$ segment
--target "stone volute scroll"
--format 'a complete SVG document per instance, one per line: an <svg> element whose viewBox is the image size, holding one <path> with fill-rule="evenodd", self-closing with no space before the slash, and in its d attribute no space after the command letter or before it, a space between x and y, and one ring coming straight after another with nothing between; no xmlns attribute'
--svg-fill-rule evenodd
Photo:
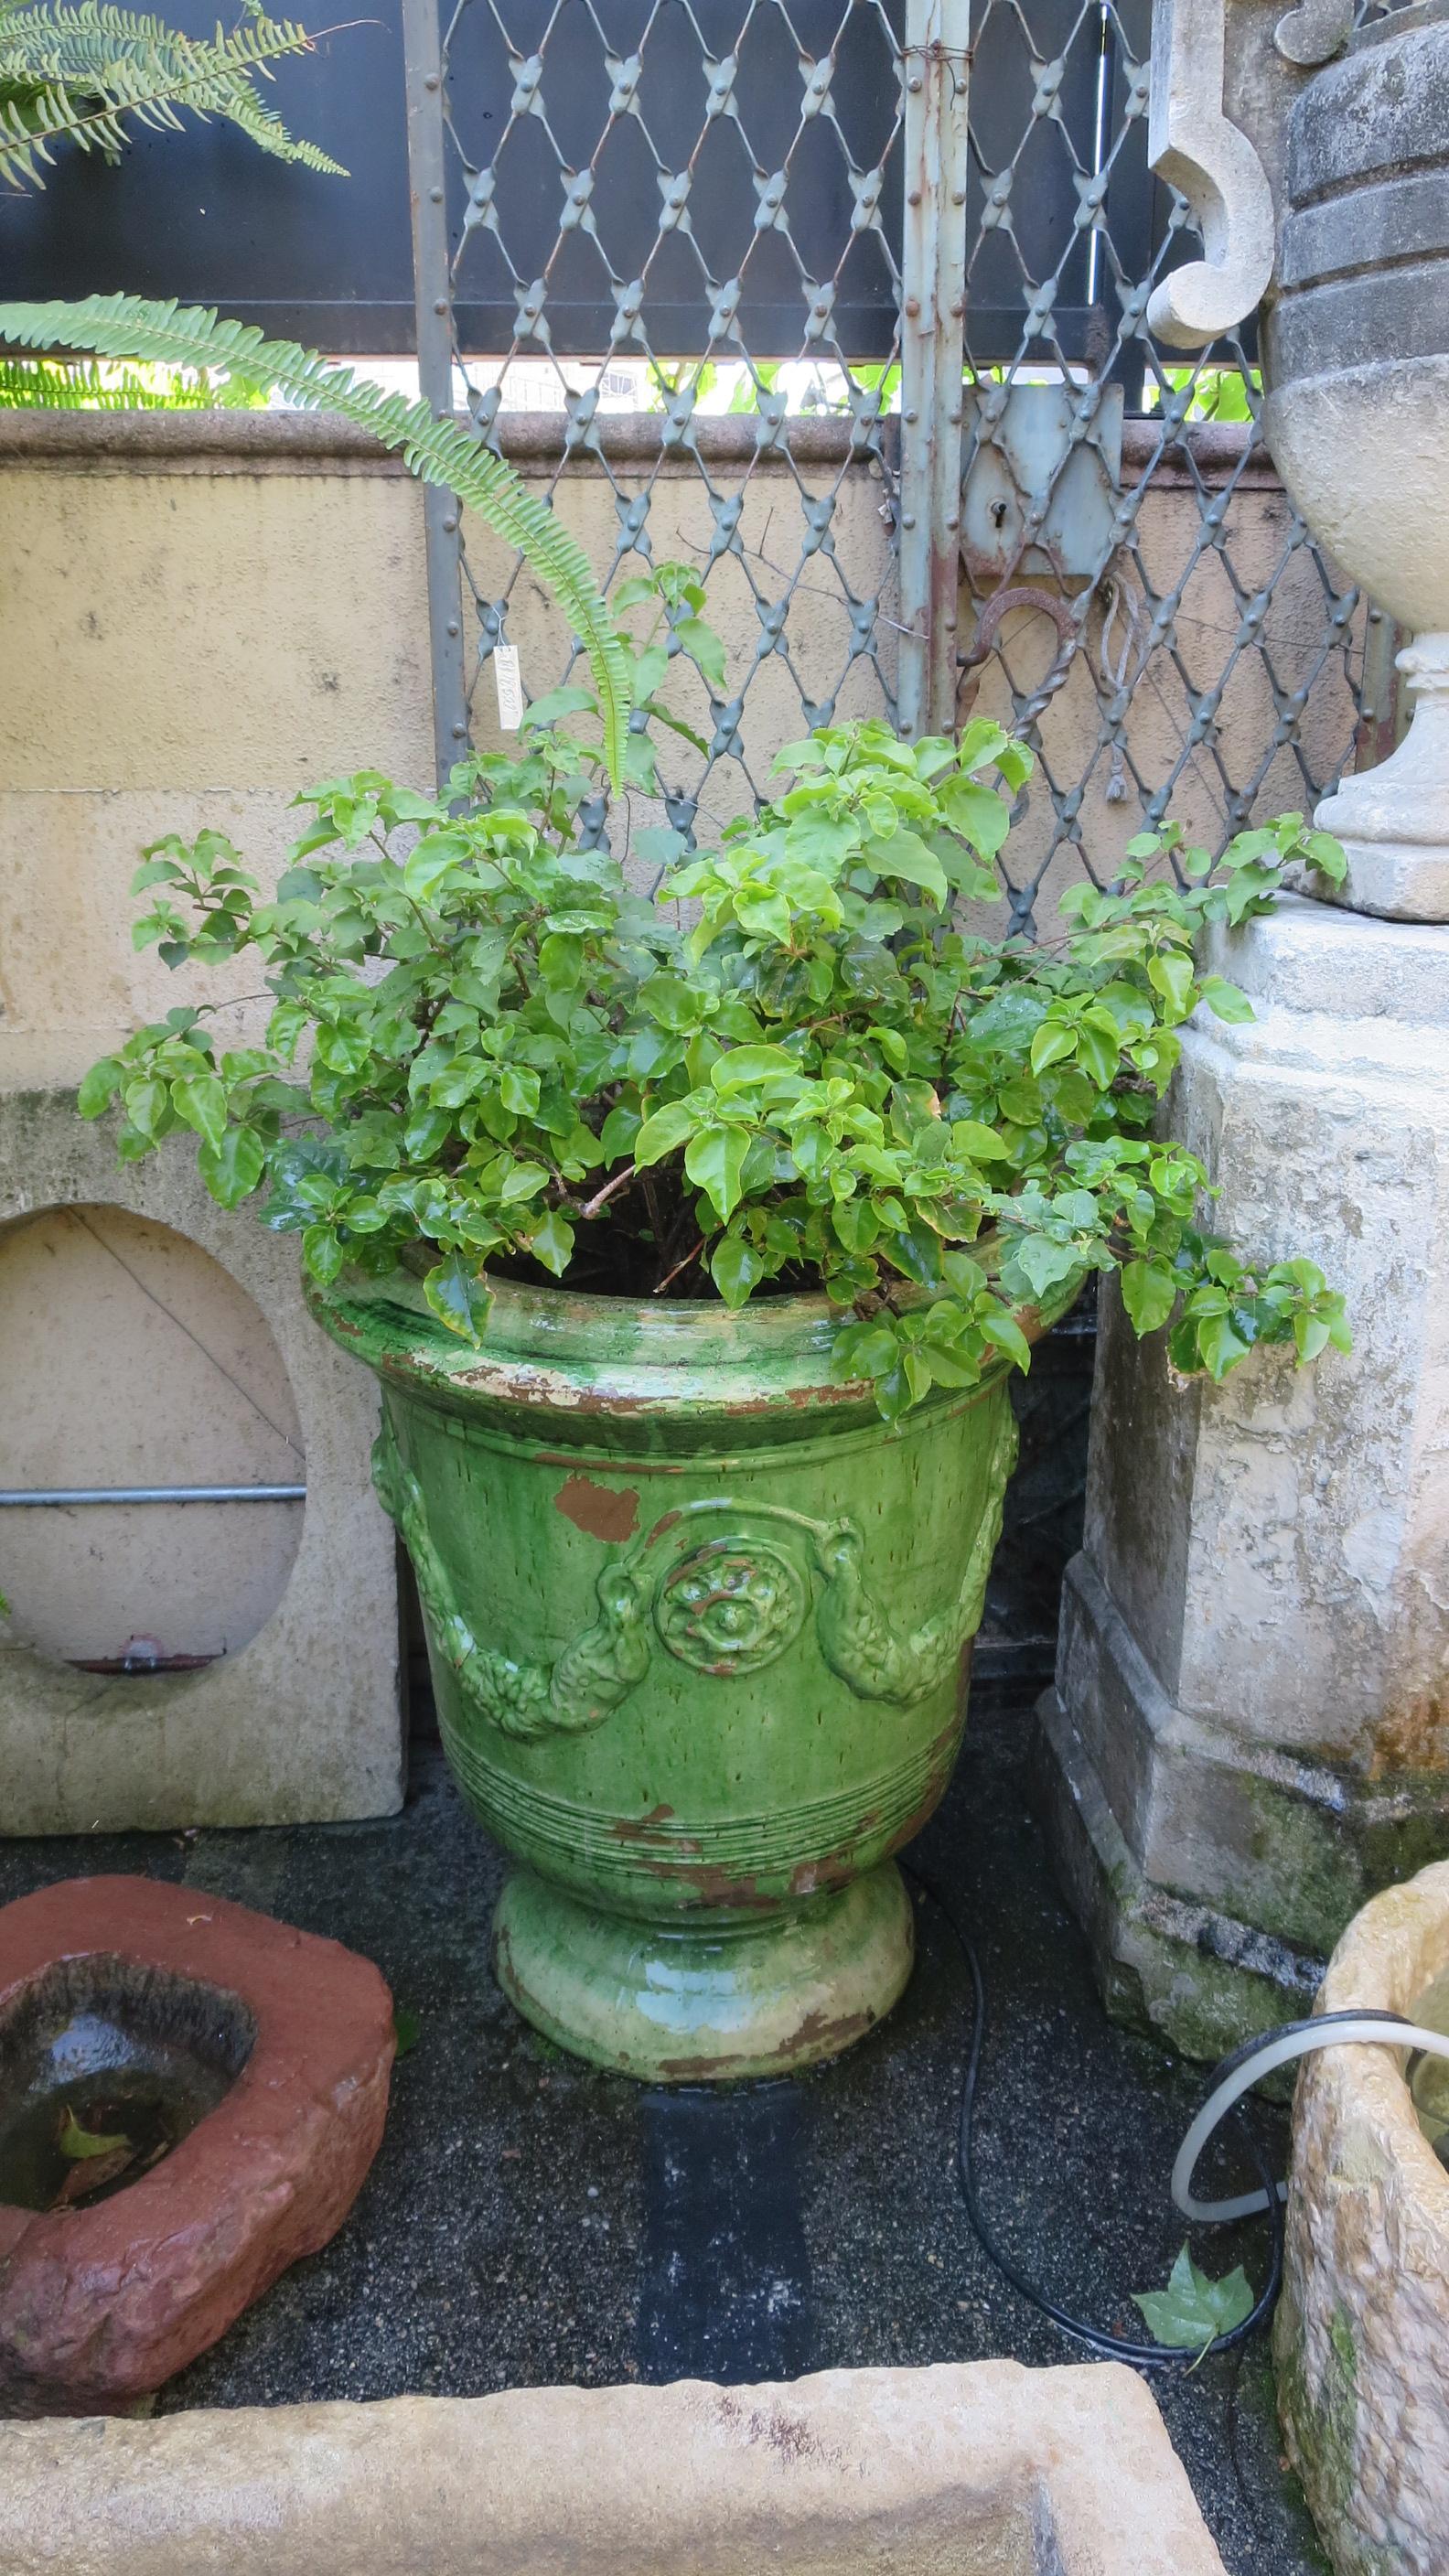
<svg viewBox="0 0 1449 2576"><path fill-rule="evenodd" d="M1189 350L1203 347L1252 313L1269 287L1274 259L1274 209L1268 177L1253 142L1228 117L1225 106L1229 0L1159 0L1154 15L1149 112L1149 156L1152 168L1185 197L1200 227L1206 257L1176 269L1158 283L1148 304L1148 328L1169 346Z"/></svg>

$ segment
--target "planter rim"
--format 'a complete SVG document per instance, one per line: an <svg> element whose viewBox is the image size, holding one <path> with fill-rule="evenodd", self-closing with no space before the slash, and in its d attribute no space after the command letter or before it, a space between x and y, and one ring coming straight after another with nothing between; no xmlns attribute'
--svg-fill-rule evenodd
<svg viewBox="0 0 1449 2576"><path fill-rule="evenodd" d="M807 1437L825 1406L842 1427L886 1432L869 1381L832 1379L829 1353L846 1313L821 1293L751 1301L737 1310L713 1301L626 1299L585 1294L562 1286L497 1280L481 1350L448 1333L427 1308L418 1279L398 1269L383 1279L348 1278L325 1290L307 1283L307 1302L331 1337L397 1386L478 1421L490 1413L528 1411L568 1428L572 1444L644 1417L686 1419L704 1428L731 1422L742 1438L779 1438L782 1423L791 1422L795 1438ZM1005 1357L969 1389L937 1389L891 1428L901 1433L981 1401L1009 1372ZM1015 1317L1029 1341L1037 1341L1074 1303L1085 1274L1079 1274ZM903 1302L921 1304L930 1292L911 1289Z"/></svg>

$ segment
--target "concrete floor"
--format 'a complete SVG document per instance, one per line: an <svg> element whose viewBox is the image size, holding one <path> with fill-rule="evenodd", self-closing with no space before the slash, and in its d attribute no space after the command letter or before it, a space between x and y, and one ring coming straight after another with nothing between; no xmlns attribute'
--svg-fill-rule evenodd
<svg viewBox="0 0 1449 2576"><path fill-rule="evenodd" d="M644 2379L788 2377L813 2368L1012 2356L1036 2364L1083 2357L995 2274L973 2237L952 2184L954 2122L968 2022L961 1955L929 1904L919 1909L920 1961L907 1997L886 2025L848 2058L801 2081L718 2094L653 2092L582 2068L527 2031L493 1986L487 1936L501 1860L458 1802L435 1747L419 1746L405 1814L367 1826L0 1844L0 1901L80 1871L133 1870L224 1894L346 1941L378 1961L419 2034L396 2071L388 2136L350 2220L331 2247L295 2270L164 2395L166 2408ZM989 1986L992 2021L978 2127L982 2195L1018 2260L1066 2306L1112 2328L1141 2332L1128 2292L1162 2284L1184 2233L1166 2197L1172 2155L1200 2094L1202 2077L1103 2020L1076 1929L1057 1901L1020 1781L1028 1711L980 1698L952 1795L916 1850L974 1928ZM1156 2393L1232 2576L1307 2576L1323 2567L1299 2497L1281 2467L1266 2348L1155 2378ZM1261 2278L1263 2230L1199 2231L1197 2259L1217 2275L1243 2260ZM1283 2115L1266 2112L1270 2153L1285 2155Z"/></svg>

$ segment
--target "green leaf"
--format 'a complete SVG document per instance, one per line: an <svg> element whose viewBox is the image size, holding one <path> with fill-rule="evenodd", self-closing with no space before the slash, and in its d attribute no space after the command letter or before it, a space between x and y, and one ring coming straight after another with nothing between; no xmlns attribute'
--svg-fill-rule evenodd
<svg viewBox="0 0 1449 2576"><path fill-rule="evenodd" d="M557 1277L562 1277L566 1271L573 1251L575 1232L573 1225L558 1211L550 1211L527 1241L531 1254Z"/></svg>
<svg viewBox="0 0 1449 2576"><path fill-rule="evenodd" d="M346 1257L343 1246L333 1228L327 1224L314 1223L303 1227L301 1241L303 1261L310 1275L324 1286L330 1285L341 1271Z"/></svg>
<svg viewBox="0 0 1449 2576"><path fill-rule="evenodd" d="M1135 1331L1140 1337L1153 1332L1166 1322L1175 1302L1179 1284L1167 1262L1139 1260L1126 1264L1121 1273L1121 1287L1124 1304Z"/></svg>
<svg viewBox="0 0 1449 2576"><path fill-rule="evenodd" d="M1234 1365L1246 1357L1250 1344L1238 1334L1227 1314L1204 1316L1197 1325L1197 1342L1201 1360L1215 1381L1220 1383Z"/></svg>
<svg viewBox="0 0 1449 2576"><path fill-rule="evenodd" d="M1011 1159L1012 1148L999 1132L980 1121L968 1118L952 1120L950 1127L951 1144L955 1152L977 1163Z"/></svg>
<svg viewBox="0 0 1449 2576"><path fill-rule="evenodd" d="M80 1083L77 1100L79 1114L85 1119L96 1119L110 1107L125 1077L125 1068L116 1057L107 1057L100 1060L87 1071Z"/></svg>
<svg viewBox="0 0 1449 2576"><path fill-rule="evenodd" d="M1051 1288L1067 1278L1080 1266L1081 1254L1072 1248L1057 1243L1037 1235L1012 1244L1012 1257L1038 1299L1043 1298Z"/></svg>
<svg viewBox="0 0 1449 2576"><path fill-rule="evenodd" d="M799 1058L781 1045L740 1045L723 1054L711 1068L710 1080L715 1090L724 1097L755 1088L775 1077L798 1075L800 1070Z"/></svg>
<svg viewBox="0 0 1449 2576"><path fill-rule="evenodd" d="M650 977L637 989L637 1005L645 1016L673 1033L684 1033L696 1027L700 1017L699 994L683 977L660 972Z"/></svg>
<svg viewBox="0 0 1449 2576"><path fill-rule="evenodd" d="M170 1093L167 1084L154 1075L127 1082L123 1095L127 1118L131 1126L150 1143L156 1139L171 1107Z"/></svg>
<svg viewBox="0 0 1449 2576"><path fill-rule="evenodd" d="M14 15L7 29L0 89L0 181L12 190L24 183L38 188L58 142L68 141L115 159L135 128L180 127L179 107L223 116L264 152L321 173L346 176L340 165L313 143L294 139L258 85L276 59L311 50L311 37L297 24L271 22L256 8L231 32L218 26L211 37L183 34L156 20L81 0L79 7Z"/></svg>
<svg viewBox="0 0 1449 2576"><path fill-rule="evenodd" d="M958 775L942 788L940 802L950 826L986 859L993 859L1005 842L1010 826L1010 811L1006 802L994 791Z"/></svg>
<svg viewBox="0 0 1449 2576"><path fill-rule="evenodd" d="M423 1293L428 1307L449 1330L476 1347L481 1345L483 1328L491 1307L492 1295L480 1274L461 1253L455 1253L429 1270L423 1278Z"/></svg>
<svg viewBox="0 0 1449 2576"><path fill-rule="evenodd" d="M1077 1060L1100 1090L1106 1090L1115 1078L1120 1060L1120 1044L1116 1035L1095 1024L1089 1012L1080 1023L1077 1033Z"/></svg>
<svg viewBox="0 0 1449 2576"><path fill-rule="evenodd" d="M871 863L881 875L918 886L943 906L949 895L949 883L940 860L917 834L905 828L898 828L889 838L875 842L870 851Z"/></svg>
<svg viewBox="0 0 1449 2576"><path fill-rule="evenodd" d="M597 713L597 702L592 690L576 685L558 687L532 701L522 717L520 731L528 731L549 727L571 714L583 712Z"/></svg>
<svg viewBox="0 0 1449 2576"><path fill-rule="evenodd" d="M84 2161L114 2154L121 2149L130 2147L133 2141L124 2133L105 2134L88 2130L81 2123L71 2107L66 2105L56 2142L61 2155L69 2161Z"/></svg>
<svg viewBox="0 0 1449 2576"><path fill-rule="evenodd" d="M714 698L723 699L726 694L726 658L721 638L702 618L692 616L678 621L672 629L683 650L697 664Z"/></svg>
<svg viewBox="0 0 1449 2576"><path fill-rule="evenodd" d="M1029 1061L1032 1072L1038 1074L1051 1066L1074 1056L1077 1048L1078 1034L1076 1028L1048 1020L1041 1024L1031 1042Z"/></svg>
<svg viewBox="0 0 1449 2576"><path fill-rule="evenodd" d="M725 1235L715 1247L710 1260L711 1275L726 1304L732 1307L744 1305L753 1288L765 1274L765 1261L752 1245L738 1236Z"/></svg>
<svg viewBox="0 0 1449 2576"><path fill-rule="evenodd" d="M1330 1328L1328 1323L1320 1317L1301 1311L1293 1319L1293 1334L1300 1360L1306 1364L1316 1358L1328 1344L1330 1339Z"/></svg>
<svg viewBox="0 0 1449 2576"><path fill-rule="evenodd" d="M742 1176L750 1141L745 1129L710 1125L693 1134L685 1151L685 1169L689 1178L706 1193L721 1221L727 1221L740 1198Z"/></svg>
<svg viewBox="0 0 1449 2576"><path fill-rule="evenodd" d="M638 1110L621 1101L606 1115L599 1133L599 1146L606 1164L611 1164L632 1152L643 1125Z"/></svg>
<svg viewBox="0 0 1449 2576"><path fill-rule="evenodd" d="M699 1122L695 1111L686 1099L666 1103L643 1120L634 1143L635 1168L643 1169L658 1162L694 1134Z"/></svg>
<svg viewBox="0 0 1449 2576"><path fill-rule="evenodd" d="M402 2004L394 2004L393 2023L395 2046L395 2058L399 2060L408 2054L421 2037L422 2021L417 2010Z"/></svg>
<svg viewBox="0 0 1449 2576"><path fill-rule="evenodd" d="M1247 996L1235 985L1223 978L1210 974L1202 978L1199 988L1202 998L1206 1000L1218 1018L1227 1023L1246 1023L1254 1018L1253 1006Z"/></svg>
<svg viewBox="0 0 1449 2576"><path fill-rule="evenodd" d="M227 1097L224 1085L214 1075L181 1080L171 1086L171 1098L178 1115L214 1149L219 1149L226 1131Z"/></svg>
<svg viewBox="0 0 1449 2576"><path fill-rule="evenodd" d="M1254 2306L1253 2291L1241 2266L1217 2282L1198 2269L1185 2242L1174 2264L1166 2291L1131 2294L1154 2340L1165 2347L1206 2351L1215 2339L1244 2322Z"/></svg>
<svg viewBox="0 0 1449 2576"><path fill-rule="evenodd" d="M1008 1309L1003 1307L984 1309L976 1319L980 1330L987 1340L1004 1353L1024 1372L1030 1368L1031 1348L1025 1334Z"/></svg>
<svg viewBox="0 0 1449 2576"><path fill-rule="evenodd" d="M504 1108L516 1115L533 1118L540 1105L540 1075L530 1067L509 1064L503 1068L500 1084L500 1097Z"/></svg>
<svg viewBox="0 0 1449 2576"><path fill-rule="evenodd" d="M440 1106L429 1105L414 1111L408 1120L403 1133L404 1151L412 1162L425 1164L433 1160L454 1131L454 1120L448 1110Z"/></svg>
<svg viewBox="0 0 1449 2576"><path fill-rule="evenodd" d="M234 1209L257 1187L265 1167L264 1146L256 1131L246 1126L228 1126L218 1143L203 1142L198 1152L198 1167L208 1191L221 1206Z"/></svg>
<svg viewBox="0 0 1449 2576"><path fill-rule="evenodd" d="M1302 847L1307 865L1336 884L1342 883L1347 871L1347 854L1334 835L1313 829L1304 836Z"/></svg>
<svg viewBox="0 0 1449 2576"><path fill-rule="evenodd" d="M466 863L470 855L468 843L460 832L443 831L429 834L420 839L408 857L402 871L402 881L405 891L417 902L427 902L452 872Z"/></svg>
<svg viewBox="0 0 1449 2576"><path fill-rule="evenodd" d="M1175 949L1160 950L1149 958L1147 968L1149 981L1179 1015L1187 1009L1191 996L1194 974L1193 961L1188 953Z"/></svg>

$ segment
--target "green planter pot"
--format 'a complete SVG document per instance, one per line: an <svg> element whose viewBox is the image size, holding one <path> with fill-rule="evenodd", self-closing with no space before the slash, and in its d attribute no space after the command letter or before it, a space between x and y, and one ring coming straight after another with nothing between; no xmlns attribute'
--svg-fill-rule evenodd
<svg viewBox="0 0 1449 2576"><path fill-rule="evenodd" d="M312 1297L331 1335L377 1371L386 1396L375 1478L417 1574L444 1743L461 1792L520 1867L502 1894L495 1930L498 1979L525 2018L577 2055L648 2080L693 2081L791 2070L843 2051L891 2009L909 1977L913 1945L911 1909L891 1856L916 1833L945 1791L962 1735L970 1654L1017 1440L1003 1371L969 1395L939 1394L889 1429L866 1389L830 1383L834 1312L822 1298L758 1301L735 1313L715 1304L644 1304L500 1284L480 1354L443 1332L404 1276Z"/></svg>

